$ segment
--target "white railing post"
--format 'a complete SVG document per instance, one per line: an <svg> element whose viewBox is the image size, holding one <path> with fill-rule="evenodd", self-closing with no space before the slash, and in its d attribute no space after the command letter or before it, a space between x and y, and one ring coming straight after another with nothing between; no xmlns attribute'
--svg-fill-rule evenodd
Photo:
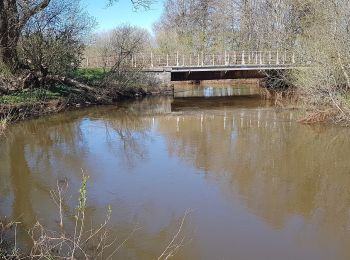
<svg viewBox="0 0 350 260"><path fill-rule="evenodd" d="M135 66L134 65L134 55L132 53L131 58L131 67Z"/></svg>
<svg viewBox="0 0 350 260"><path fill-rule="evenodd" d="M86 66L89 67L89 58L87 56L86 61Z"/></svg>
<svg viewBox="0 0 350 260"><path fill-rule="evenodd" d="M227 53L225 49L224 58L224 65L227 65L225 66L229 65L227 63Z"/></svg>
<svg viewBox="0 0 350 260"><path fill-rule="evenodd" d="M292 56L292 64L295 64L295 55L293 51Z"/></svg>
<svg viewBox="0 0 350 260"><path fill-rule="evenodd" d="M151 52L151 66L153 69L153 52ZM136 65L136 64L135 63L135 65Z"/></svg>
<svg viewBox="0 0 350 260"><path fill-rule="evenodd" d="M250 66L251 62L251 52L248 52L248 63Z"/></svg>
<svg viewBox="0 0 350 260"><path fill-rule="evenodd" d="M215 66L215 55L213 53L212 56L213 66Z"/></svg>
<svg viewBox="0 0 350 260"><path fill-rule="evenodd" d="M179 54L177 51L176 56L176 65L178 68L179 64Z"/></svg>
<svg viewBox="0 0 350 260"><path fill-rule="evenodd" d="M200 65L200 54L199 53L197 54L198 58L198 68Z"/></svg>
<svg viewBox="0 0 350 260"><path fill-rule="evenodd" d="M202 52L202 60L201 63L203 67L204 65L204 52Z"/></svg>
<svg viewBox="0 0 350 260"><path fill-rule="evenodd" d="M260 61L260 65L263 65L262 54L262 53L260 50L259 57Z"/></svg>
<svg viewBox="0 0 350 260"><path fill-rule="evenodd" d="M230 53L228 53L227 56L227 65L230 65Z"/></svg>
<svg viewBox="0 0 350 260"><path fill-rule="evenodd" d="M185 65L185 57L183 53L182 58L183 63L182 61L183 66L182 64L183 68Z"/></svg>
<svg viewBox="0 0 350 260"><path fill-rule="evenodd" d="M245 65L245 53L243 50L242 55L242 65Z"/></svg>
<svg viewBox="0 0 350 260"><path fill-rule="evenodd" d="M234 51L234 64L238 63L237 62L237 58L236 51Z"/></svg>
<svg viewBox="0 0 350 260"><path fill-rule="evenodd" d="M255 63L257 66L258 62L258 52L255 52Z"/></svg>
<svg viewBox="0 0 350 260"><path fill-rule="evenodd" d="M169 67L169 54L167 54L166 61L167 67Z"/></svg>
<svg viewBox="0 0 350 260"><path fill-rule="evenodd" d="M287 62L287 51L285 51L284 56L284 64L288 63Z"/></svg>

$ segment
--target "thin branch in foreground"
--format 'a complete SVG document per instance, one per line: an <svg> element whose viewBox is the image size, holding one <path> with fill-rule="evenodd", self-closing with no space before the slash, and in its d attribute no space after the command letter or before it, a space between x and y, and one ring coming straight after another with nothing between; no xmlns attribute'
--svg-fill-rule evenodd
<svg viewBox="0 0 350 260"><path fill-rule="evenodd" d="M191 212L190 210L187 210L181 220L181 222L179 228L177 232L167 246L160 256L159 255L158 260L166 260L174 256L178 251L184 244L185 238L185 236L180 237L181 233L182 233L183 227L187 217Z"/></svg>

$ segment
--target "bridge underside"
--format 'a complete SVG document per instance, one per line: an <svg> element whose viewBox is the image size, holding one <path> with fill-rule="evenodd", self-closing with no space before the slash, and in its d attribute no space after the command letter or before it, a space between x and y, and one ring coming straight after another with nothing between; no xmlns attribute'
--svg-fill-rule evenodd
<svg viewBox="0 0 350 260"><path fill-rule="evenodd" d="M220 70L216 71L215 70L205 71L179 71L173 70L171 73L171 81L192 81L209 80L232 79L258 79L266 77L266 71L256 70L232 70L224 71Z"/></svg>

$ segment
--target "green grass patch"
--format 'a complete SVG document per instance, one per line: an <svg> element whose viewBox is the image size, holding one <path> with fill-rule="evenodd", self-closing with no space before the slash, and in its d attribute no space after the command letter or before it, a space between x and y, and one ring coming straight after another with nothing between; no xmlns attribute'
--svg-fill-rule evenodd
<svg viewBox="0 0 350 260"><path fill-rule="evenodd" d="M48 90L46 89L38 89L30 90L28 89L21 92L16 93L9 95L4 95L0 96L0 104L6 104L10 105L15 104L28 104L43 101L58 99L62 97L68 96L72 92L68 87L64 86L60 85L62 86L56 86Z"/></svg>
<svg viewBox="0 0 350 260"><path fill-rule="evenodd" d="M107 72L102 69L96 68L94 69L90 68L87 68L83 69L79 69L74 72L74 77L78 80L89 83L97 83L101 81L105 76Z"/></svg>

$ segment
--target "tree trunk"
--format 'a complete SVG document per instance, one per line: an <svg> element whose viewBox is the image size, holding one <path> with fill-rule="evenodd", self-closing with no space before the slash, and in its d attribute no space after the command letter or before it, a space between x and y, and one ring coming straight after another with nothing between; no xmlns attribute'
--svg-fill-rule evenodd
<svg viewBox="0 0 350 260"><path fill-rule="evenodd" d="M8 69L13 73L18 69L19 65L17 50L17 47L18 39L16 36L15 38L11 38L6 40L7 41L1 41L0 48L0 53L1 61L5 66Z"/></svg>
<svg viewBox="0 0 350 260"><path fill-rule="evenodd" d="M18 63L17 46L19 39L21 28L19 21L18 10L17 11L16 1L10 0L0 0L0 57L1 61L11 72L15 72L18 67Z"/></svg>
<svg viewBox="0 0 350 260"><path fill-rule="evenodd" d="M2 64L10 70L10 72L15 73L19 69L20 65L17 50L19 39L23 28L31 17L45 9L49 4L51 0L43 0L39 2L34 6L26 1L20 1L23 2L19 5L17 0L0 0L0 63L4 63Z"/></svg>

